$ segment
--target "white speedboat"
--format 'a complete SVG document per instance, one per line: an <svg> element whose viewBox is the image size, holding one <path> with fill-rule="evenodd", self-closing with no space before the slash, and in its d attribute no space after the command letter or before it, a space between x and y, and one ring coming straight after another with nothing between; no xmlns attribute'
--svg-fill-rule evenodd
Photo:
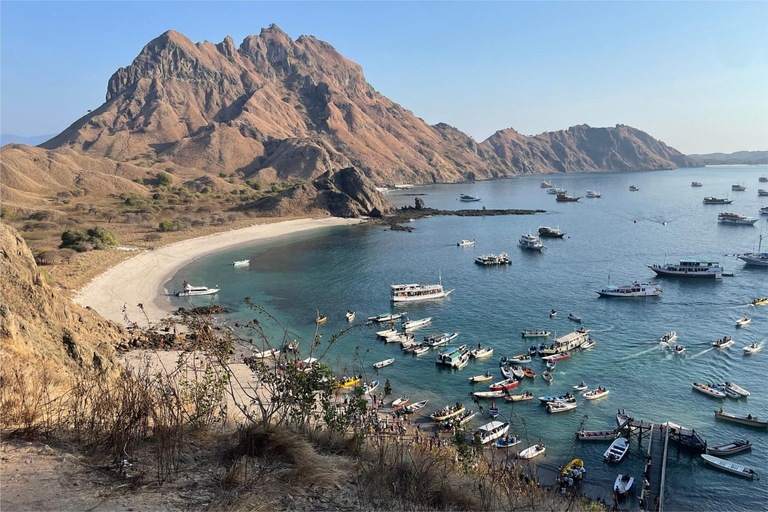
<svg viewBox="0 0 768 512"><path fill-rule="evenodd" d="M746 355L751 355L756 353L760 351L762 347L758 343L754 342L749 345L742 348L745 354Z"/></svg>
<svg viewBox="0 0 768 512"><path fill-rule="evenodd" d="M661 265L656 264L646 265L658 275L663 276L679 277L702 278L721 278L723 273L723 269L719 262L709 261L702 261L694 259L685 259L676 264L669 264L665 263Z"/></svg>
<svg viewBox="0 0 768 512"><path fill-rule="evenodd" d="M627 452L629 448L629 444L626 438L619 437L613 441L609 448L605 452L603 457L606 462L619 463L623 459Z"/></svg>
<svg viewBox="0 0 768 512"><path fill-rule="evenodd" d="M759 220L754 218L745 216L737 213L727 212L721 212L718 216L718 221L723 224L738 225L753 225Z"/></svg>
<svg viewBox="0 0 768 512"><path fill-rule="evenodd" d="M734 344L732 337L728 336L724 336L724 337L713 342L712 343L713 346L719 348L725 348L729 347Z"/></svg>
<svg viewBox="0 0 768 512"><path fill-rule="evenodd" d="M576 391L582 391L586 390L588 386L586 382L582 381L578 384L571 387Z"/></svg>
<svg viewBox="0 0 768 512"><path fill-rule="evenodd" d="M589 190L587 190L586 193L586 197L591 198L601 198L601 193L597 191Z"/></svg>
<svg viewBox="0 0 768 512"><path fill-rule="evenodd" d="M675 331L671 331L666 334L659 339L660 343L670 345L676 341L678 337Z"/></svg>
<svg viewBox="0 0 768 512"><path fill-rule="evenodd" d="M588 400L594 400L602 398L608 396L610 391L600 386L594 390L584 393L583 397Z"/></svg>
<svg viewBox="0 0 768 512"><path fill-rule="evenodd" d="M596 343L593 339L589 338L578 347L582 350L588 350L592 348L596 345Z"/></svg>
<svg viewBox="0 0 768 512"><path fill-rule="evenodd" d="M556 413L565 412L576 409L578 405L574 402L555 401L547 403L546 409L548 413Z"/></svg>
<svg viewBox="0 0 768 512"><path fill-rule="evenodd" d="M195 286L191 285L186 281L184 281L183 289L175 294L180 297L193 296L198 296L211 295L215 294L220 290L217 288L209 288L205 286Z"/></svg>
<svg viewBox="0 0 768 512"><path fill-rule="evenodd" d="M386 360L375 363L373 365L374 368L379 369L392 364L395 362L394 358L391 358Z"/></svg>
<svg viewBox="0 0 768 512"><path fill-rule="evenodd" d="M406 395L394 400L391 404L392 408L398 408L406 405L409 401L409 396Z"/></svg>
<svg viewBox="0 0 768 512"><path fill-rule="evenodd" d="M431 322L432 317L426 317L426 318L415 320L411 320L402 322L402 329L405 331L415 330L425 326Z"/></svg>
<svg viewBox="0 0 768 512"><path fill-rule="evenodd" d="M540 443L532 446L526 449L519 452L518 457L522 459L530 460L540 455L545 453L546 449L545 445Z"/></svg>
<svg viewBox="0 0 768 512"><path fill-rule="evenodd" d="M614 485L614 492L617 496L622 497L627 495L634 484L634 478L628 475L619 474L616 479Z"/></svg>
<svg viewBox="0 0 768 512"><path fill-rule="evenodd" d="M441 298L447 297L453 290L444 290L440 279L440 284L431 284L419 283L391 285L391 300L394 302L409 302Z"/></svg>
<svg viewBox="0 0 768 512"><path fill-rule="evenodd" d="M535 235L527 234L523 234L520 239L518 243L519 247L523 249L542 251L545 247L541 242L539 237Z"/></svg>
<svg viewBox="0 0 768 512"><path fill-rule="evenodd" d="M249 266L250 263L250 259L245 259L243 260L238 260L233 262L233 266L236 267L242 267Z"/></svg>
<svg viewBox="0 0 768 512"><path fill-rule="evenodd" d="M508 431L510 426L509 422L493 421L478 428L474 435L479 437L481 444L486 444L494 441L504 436Z"/></svg>
<svg viewBox="0 0 768 512"><path fill-rule="evenodd" d="M684 346L679 345L675 345L674 349L675 353L680 354L684 353L686 349L685 348Z"/></svg>
<svg viewBox="0 0 768 512"><path fill-rule="evenodd" d="M407 315L407 312L398 313L392 314L384 313L376 316L368 317L368 320L373 322L380 323L388 322L396 320L402 317Z"/></svg>
<svg viewBox="0 0 768 512"><path fill-rule="evenodd" d="M563 193L567 192L566 191L565 189L557 188L554 187L547 190L547 193L551 195L555 195Z"/></svg>
<svg viewBox="0 0 768 512"><path fill-rule="evenodd" d="M749 478L752 478L758 474L751 468L707 454L702 454L701 457L708 464L716 468L730 473Z"/></svg>
<svg viewBox="0 0 768 512"><path fill-rule="evenodd" d="M480 348L474 349L469 352L470 356L476 359L480 359L491 356L493 353L494 349L486 347L487 348Z"/></svg>
<svg viewBox="0 0 768 512"><path fill-rule="evenodd" d="M744 261L747 265L760 266L768 266L768 252L762 252L761 243L762 245L763 236L760 234L757 252L751 253L745 253L738 256L738 258Z"/></svg>
<svg viewBox="0 0 768 512"><path fill-rule="evenodd" d="M475 240L461 240L463 241L457 243L457 246L462 247L467 247L472 246L475 244Z"/></svg>
<svg viewBox="0 0 768 512"><path fill-rule="evenodd" d="M658 286L654 284L642 283L636 281L629 285L611 286L599 291L595 291L602 297L653 297L658 296L662 293L662 289Z"/></svg>
<svg viewBox="0 0 768 512"><path fill-rule="evenodd" d="M740 327L738 328L744 327L750 324L751 320L747 315L743 315L745 316L741 318L736 321L736 327Z"/></svg>

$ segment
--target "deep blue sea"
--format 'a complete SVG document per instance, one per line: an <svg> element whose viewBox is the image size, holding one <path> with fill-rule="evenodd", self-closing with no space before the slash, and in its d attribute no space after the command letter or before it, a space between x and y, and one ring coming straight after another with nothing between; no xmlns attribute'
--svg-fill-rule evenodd
<svg viewBox="0 0 768 512"><path fill-rule="evenodd" d="M333 333L348 327L343 313L355 309L358 321L383 312L407 310L411 319L432 316L433 323L416 334L460 330L459 343L494 347L493 358L472 362L461 371L446 371L434 365L434 351L419 357L402 354L398 345L377 341L372 328L362 327L346 333L329 351L326 360L339 373L364 371L369 378L390 379L395 394L430 400L424 415L458 400L470 405L468 377L491 370L499 376L497 357L522 353L534 342L520 338L522 329L548 329L562 336L578 326L566 317L571 312L582 317L598 346L557 363L553 383L525 380L513 392L532 391L536 396L563 393L581 380L610 389L608 398L592 402L579 399L577 410L549 416L537 401L514 404L498 401L504 418L511 418L518 433L547 444L547 462L567 463L576 456L585 461L591 484L604 482L606 497L618 472L641 477L645 451L633 443L628 457L617 467L601 462L607 443L578 443L573 436L579 425L595 430L613 428L618 407L638 418L660 422L668 420L699 431L711 446L741 438L752 440L754 449L731 458L762 472L762 479L750 481L706 467L702 460L670 448L665 505L667 510L765 510L768 505L768 432L714 420L714 410L722 405L726 411L768 417L768 306L749 307L750 299L768 295L768 268L747 268L734 254L756 250L761 231L768 239L768 215L751 227L718 225L717 213L728 210L757 218L768 198L758 198L759 176L768 175L768 166L738 166L637 173L598 173L479 182L471 184L425 186L388 195L397 206L413 204L417 192L428 206L445 209L474 208L543 208L547 214L479 218L444 216L412 221L413 233L397 232L378 226L342 227L268 241L215 254L188 265L166 287L179 290L183 280L222 288L215 300L234 311L224 317L226 322L246 321L254 316L242 303L250 295L304 340L311 340L317 310L330 318L321 328L325 345ZM676 261L688 258L720 261L735 276L705 281L656 278L646 264ZM445 287L456 289L448 299L393 308L388 297L390 283L437 282L440 275ZM609 276L613 285L652 280L663 287L662 297L653 299L604 299L594 292L606 286ZM692 382L732 380L753 393L748 399L714 399L691 390ZM517 248L518 237L543 225L558 226L567 234L563 240L544 240L547 249L540 255ZM539 185L543 179L582 197L588 188L602 192L602 198L560 204ZM477 255L507 251L514 264L500 268L484 268L472 263ZM674 329L687 351L678 356L658 344L659 337ZM725 335L734 336L735 346L715 350L710 342ZM702 205L704 196L731 197L732 205ZM758 341L765 349L754 356L743 356L742 346ZM375 375L370 364L392 357L396 362ZM754 320L749 327L736 330L735 321L746 313ZM460 203L460 192L483 197L480 203ZM251 258L249 269L233 269L231 261ZM457 248L460 239L476 239L475 247ZM746 192L731 192L731 184L745 184ZM545 368L539 360L531 365L539 373ZM690 187L693 180L703 182L702 188ZM559 312L555 319L548 318L551 308ZM628 191L631 184L641 187L639 192ZM475 419L475 427L489 419Z"/></svg>

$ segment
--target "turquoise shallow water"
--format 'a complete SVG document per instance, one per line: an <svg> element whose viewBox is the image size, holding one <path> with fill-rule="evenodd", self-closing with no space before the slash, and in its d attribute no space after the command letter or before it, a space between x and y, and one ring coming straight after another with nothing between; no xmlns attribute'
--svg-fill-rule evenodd
<svg viewBox="0 0 768 512"><path fill-rule="evenodd" d="M768 496L768 432L715 421L713 411L722 404L727 411L768 417L768 307L747 307L749 299L768 295L768 269L746 268L733 254L755 249L761 231L768 237L766 215L753 227L719 226L717 212L732 211L755 217L768 202L757 198L758 176L768 175L768 166L754 167L725 167L641 173L586 174L550 177L551 183L582 197L587 189L598 189L604 197L562 204L540 187L541 177L417 188L404 193L420 193L428 206L440 208L540 208L549 211L544 215L477 218L437 217L412 222L414 233L394 232L378 226L336 228L222 252L189 264L166 287L178 290L184 278L195 284L219 285L222 290L215 300L234 311L224 317L229 324L253 317L241 300L250 295L304 339L311 339L317 309L330 320L320 328L326 339L347 325L343 313L356 309L358 321L385 311L409 310L411 318L433 317L432 325L417 333L461 331L457 343L494 347L494 356L487 361L472 361L463 371L446 371L434 365L434 352L418 357L403 355L397 345L380 343L367 326L350 331L329 352L328 360L337 371L362 369L373 379L372 363L394 356L395 364L380 371L378 378L390 378L396 395L409 394L413 400L430 399L426 414L456 400L470 404L468 378L490 369L498 374L497 357L522 353L533 341L521 339L520 330L545 328L564 335L577 326L566 318L570 311L582 317L598 346L558 363L553 384L524 382L514 392L533 391L535 395L560 394L584 378L591 388L600 384L611 390L610 397L594 402L581 401L574 412L550 415L536 402L513 404L498 402L505 418L512 418L518 433L546 442L548 463L566 463L576 456L585 460L591 483L603 483L607 495L618 471L641 476L645 451L633 445L627 459L617 467L602 463L603 443L577 443L573 436L582 421L587 429L612 428L617 408L624 408L636 418L673 422L698 430L711 446L744 437L754 442L753 450L732 458L765 473L762 480L748 481L705 467L702 460L671 450L667 481L666 510L765 510ZM719 260L736 275L720 282L656 279L665 291L660 299L600 299L594 290L604 287L610 274L613 285L654 279L646 264L690 258ZM456 288L450 299L392 308L389 298L389 284L421 281L436 282L440 273L446 288ZM692 381L722 381L730 379L753 392L747 400L713 399L690 390ZM567 234L564 240L546 240L544 254L524 252L515 246L521 233L534 232L540 225L559 226ZM477 255L507 251L514 263L504 268L481 268L472 262ZM680 357L659 346L657 338L674 329L687 352ZM710 195L735 199L730 206L704 206L701 198ZM725 335L733 336L737 343L729 349L713 349L710 342ZM746 358L740 348L754 341L764 344L763 352ZM748 328L736 330L734 321L746 313L754 319ZM390 194L396 205L413 204L414 196ZM459 203L460 192L483 197L480 203ZM250 257L250 269L233 269L231 261ZM457 240L477 239L474 248L456 248ZM731 184L746 184L746 192L731 192ZM540 374L544 364L535 360L532 366ZM547 315L552 307L560 313L555 320ZM703 188L691 188L692 180L702 181ZM629 184L639 185L640 192L629 192Z"/></svg>

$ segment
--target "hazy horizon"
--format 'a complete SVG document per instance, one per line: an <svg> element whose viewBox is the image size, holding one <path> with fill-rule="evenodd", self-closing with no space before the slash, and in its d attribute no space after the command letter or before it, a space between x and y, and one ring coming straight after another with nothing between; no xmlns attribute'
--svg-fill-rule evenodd
<svg viewBox="0 0 768 512"><path fill-rule="evenodd" d="M445 3L343 3L74 2L3 2L1 23L2 133L28 137L59 132L103 102L108 79L120 67L127 67L149 41L171 28L195 41L220 41L230 34L238 45L246 37L275 22L294 40L304 33L318 37L361 66L368 82L380 92L432 125L443 121L482 141L500 129L511 128L528 135L565 129L573 125L610 126L625 124L643 130L686 154L765 150L768 146L768 30L768 2L587 3L573 2ZM141 23L116 26L113 20L140 17Z"/></svg>

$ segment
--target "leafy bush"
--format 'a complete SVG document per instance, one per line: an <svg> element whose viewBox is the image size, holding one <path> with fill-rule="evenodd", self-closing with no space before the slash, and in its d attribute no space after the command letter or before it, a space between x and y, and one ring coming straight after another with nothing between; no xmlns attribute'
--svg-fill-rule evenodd
<svg viewBox="0 0 768 512"><path fill-rule="evenodd" d="M159 231L163 232L167 232L178 231L181 229L181 224L177 221L168 220L164 220L159 223Z"/></svg>
<svg viewBox="0 0 768 512"><path fill-rule="evenodd" d="M61 234L61 238L62 242L59 247L61 249L73 249L79 252L85 252L92 249L103 249L107 247L115 246L119 245L117 240L110 231L102 227L97 226L84 230L68 230Z"/></svg>
<svg viewBox="0 0 768 512"><path fill-rule="evenodd" d="M163 171L159 171L156 176L156 179L159 187L170 187L173 183L173 178L167 173Z"/></svg>

